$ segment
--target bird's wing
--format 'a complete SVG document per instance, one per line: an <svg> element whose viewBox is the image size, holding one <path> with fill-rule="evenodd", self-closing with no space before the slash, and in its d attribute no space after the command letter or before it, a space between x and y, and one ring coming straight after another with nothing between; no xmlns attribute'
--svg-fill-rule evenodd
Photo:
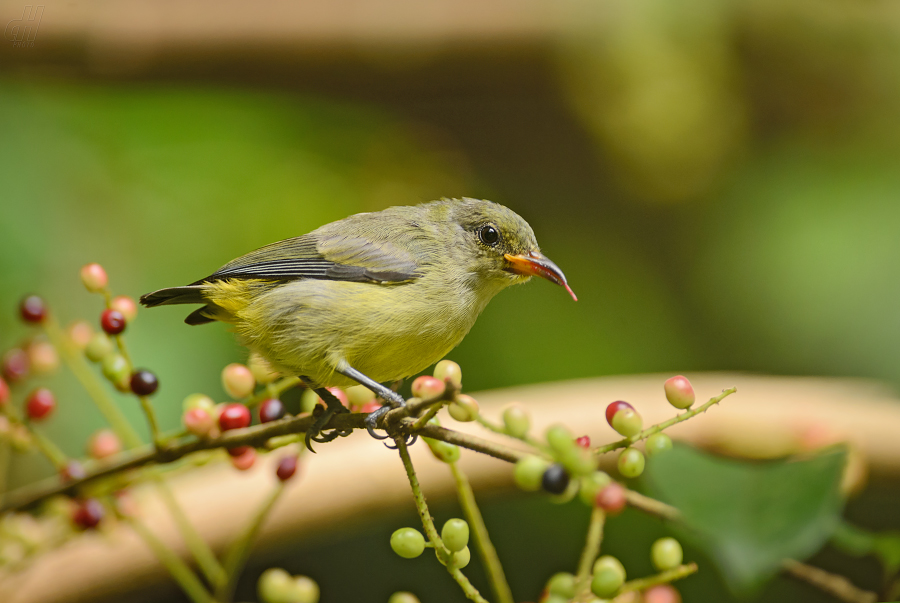
<svg viewBox="0 0 900 603"><path fill-rule="evenodd" d="M393 283L408 281L419 277L418 265L408 251L389 242L372 238L342 236L328 233L312 233L274 243L247 254L230 262L211 275L194 284L230 278L251 278L281 280L304 278L364 282Z"/></svg>

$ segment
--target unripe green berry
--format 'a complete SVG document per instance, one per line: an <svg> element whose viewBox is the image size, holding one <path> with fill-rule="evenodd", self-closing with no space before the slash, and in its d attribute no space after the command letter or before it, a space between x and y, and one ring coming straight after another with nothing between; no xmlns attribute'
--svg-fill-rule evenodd
<svg viewBox="0 0 900 603"><path fill-rule="evenodd" d="M453 463L458 461L460 457L460 451L458 446L439 440L423 437L423 439L426 443L434 456L439 460L446 463Z"/></svg>
<svg viewBox="0 0 900 603"><path fill-rule="evenodd" d="M597 461L593 454L588 450L579 446L575 447L567 451L558 454L558 459L571 475L576 476L581 476L588 475L597 469Z"/></svg>
<svg viewBox="0 0 900 603"><path fill-rule="evenodd" d="M469 563L471 559L471 554L468 547L464 547L463 549L452 554L452 561L454 566L459 569L465 568ZM437 550L435 550L436 556L443 566L447 564L441 557Z"/></svg>
<svg viewBox="0 0 900 603"><path fill-rule="evenodd" d="M673 445L671 438L667 435L663 433L657 433L648 438L645 443L645 451L648 456L653 456L661 452L664 452L672 449Z"/></svg>
<svg viewBox="0 0 900 603"><path fill-rule="evenodd" d="M546 597L541 599L541 603L569 603L570 599L566 597L564 597L557 595L548 593Z"/></svg>
<svg viewBox="0 0 900 603"><path fill-rule="evenodd" d="M610 598L619 590L624 582L623 576L612 567L602 567L593 573L591 584L591 590L594 595L603 598Z"/></svg>
<svg viewBox="0 0 900 603"><path fill-rule="evenodd" d="M569 600L574 597L576 593L576 580L573 574L566 572L560 572L553 575L548 582L546 587L549 594L559 596Z"/></svg>
<svg viewBox="0 0 900 603"><path fill-rule="evenodd" d="M602 471L596 471L590 475L581 479L579 493L580 500L589 507L594 507L596 495L611 482L610 476L606 473Z"/></svg>
<svg viewBox="0 0 900 603"><path fill-rule="evenodd" d="M182 406L183 411L186 412L194 408L199 408L205 410L210 413L214 411L216 404L213 399L206 395L201 393L189 394L183 401Z"/></svg>
<svg viewBox="0 0 900 603"><path fill-rule="evenodd" d="M420 603L420 600L413 594L409 592L403 591L399 591L392 594L389 599L387 603Z"/></svg>
<svg viewBox="0 0 900 603"><path fill-rule="evenodd" d="M664 385L666 397L670 404L676 408L681 409L687 409L695 402L695 394L692 386L689 380L685 376L678 375L667 380Z"/></svg>
<svg viewBox="0 0 900 603"><path fill-rule="evenodd" d="M469 538L469 526L465 520L454 518L447 521L442 528L441 538L445 546L452 552L456 552L461 550L467 546Z"/></svg>
<svg viewBox="0 0 900 603"><path fill-rule="evenodd" d="M313 389L307 389L301 394L300 405L300 409L301 413L311 413L320 401L318 394Z"/></svg>
<svg viewBox="0 0 900 603"><path fill-rule="evenodd" d="M346 393L350 404L354 407L360 407L371 402L375 401L376 396L374 392L362 385L357 385L346 388Z"/></svg>
<svg viewBox="0 0 900 603"><path fill-rule="evenodd" d="M655 541L651 547L651 559L654 566L657 570L662 571L669 570L681 565L683 558L683 551L679 542L673 538L669 537L664 537Z"/></svg>
<svg viewBox="0 0 900 603"><path fill-rule="evenodd" d="M320 590L318 584L309 577L300 575L293 578L293 594L292 603L318 603L320 595Z"/></svg>
<svg viewBox="0 0 900 603"><path fill-rule="evenodd" d="M637 411L627 408L623 408L616 412L613 417L611 425L617 432L626 437L630 437L639 433L643 428L641 415Z"/></svg>
<svg viewBox="0 0 900 603"><path fill-rule="evenodd" d="M532 492L537 491L541 488L543 475L549 465L545 460L533 455L528 455L516 462L514 469L514 482L523 490Z"/></svg>
<svg viewBox="0 0 900 603"><path fill-rule="evenodd" d="M416 529L407 527L396 530L392 535L390 541L391 547L395 553L402 557L410 559L415 558L421 555L425 548L425 540L423 535Z"/></svg>
<svg viewBox="0 0 900 603"><path fill-rule="evenodd" d="M450 360L441 360L435 367L433 375L437 379L451 383L457 388L461 388L461 368L457 363Z"/></svg>
<svg viewBox="0 0 900 603"><path fill-rule="evenodd" d="M85 356L93 362L99 362L105 357L113 352L114 345L111 339L103 332L96 332L91 338L85 347Z"/></svg>
<svg viewBox="0 0 900 603"><path fill-rule="evenodd" d="M549 427L546 432L546 439L550 447L557 453L564 453L576 448L575 438L567 427L561 424L554 424Z"/></svg>
<svg viewBox="0 0 900 603"><path fill-rule="evenodd" d="M645 466L645 461L644 456L637 448L628 447L618 456L618 467L619 471L624 477L633 478L642 474Z"/></svg>
<svg viewBox="0 0 900 603"><path fill-rule="evenodd" d="M522 438L527 435L531 425L530 417L523 407L517 404L512 404L503 409L502 417L506 433L517 438Z"/></svg>
<svg viewBox="0 0 900 603"><path fill-rule="evenodd" d="M470 422L475 420L479 413L479 406L477 401L473 398L465 394L459 394L454 401L449 404L448 409L449 413L453 419L462 422Z"/></svg>
<svg viewBox="0 0 900 603"><path fill-rule="evenodd" d="M94 293L102 291L107 287L108 281L107 273L101 265L96 263L91 263L82 267L80 271L80 275L83 283L87 290Z"/></svg>
<svg viewBox="0 0 900 603"><path fill-rule="evenodd" d="M263 572L258 581L257 586L257 593L262 603L288 603L291 601L293 582L292 576L286 571L280 568L270 568Z"/></svg>
<svg viewBox="0 0 900 603"><path fill-rule="evenodd" d="M596 572L602 568L607 567L611 568L621 575L622 582L624 582L627 576L626 571L623 565L616 557L609 555L603 555L596 560L592 568L592 572Z"/></svg>
<svg viewBox="0 0 900 603"><path fill-rule="evenodd" d="M130 379L131 373L131 369L127 361L122 355L113 353L107 355L103 358L101 366L104 376L109 380L115 384L125 383Z"/></svg>

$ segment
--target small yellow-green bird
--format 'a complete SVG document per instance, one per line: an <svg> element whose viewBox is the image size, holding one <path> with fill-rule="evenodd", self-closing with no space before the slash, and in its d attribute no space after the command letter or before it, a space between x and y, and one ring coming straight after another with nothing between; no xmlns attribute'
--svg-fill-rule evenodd
<svg viewBox="0 0 900 603"><path fill-rule="evenodd" d="M219 321L233 324L242 343L265 358L277 371L298 376L328 403L328 409L307 434L307 442L332 440L338 434L317 435L333 414L344 409L324 387L362 384L390 403L365 419L371 435L379 417L393 405L404 405L403 398L382 384L412 376L441 359L464 338L487 303L502 289L537 275L566 288L575 300L562 271L540 252L531 226L511 209L489 201L466 198L440 200L415 206L392 207L382 211L352 215L301 236L273 243L233 260L209 276L186 286L166 288L141 296L141 303L148 307L170 304L204 304L185 318L189 326Z"/></svg>

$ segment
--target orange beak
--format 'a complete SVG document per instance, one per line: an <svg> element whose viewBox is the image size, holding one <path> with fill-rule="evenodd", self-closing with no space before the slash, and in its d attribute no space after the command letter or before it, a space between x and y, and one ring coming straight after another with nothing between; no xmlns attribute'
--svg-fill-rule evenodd
<svg viewBox="0 0 900 603"><path fill-rule="evenodd" d="M525 276L538 276L561 286L565 287L575 301L577 301L577 297L568 285L565 276L558 266L539 252L532 251L525 254L516 255L504 254L505 259L509 262L508 271Z"/></svg>

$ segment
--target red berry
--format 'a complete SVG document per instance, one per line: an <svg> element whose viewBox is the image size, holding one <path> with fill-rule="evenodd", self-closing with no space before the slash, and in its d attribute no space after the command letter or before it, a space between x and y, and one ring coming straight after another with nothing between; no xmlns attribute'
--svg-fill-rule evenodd
<svg viewBox="0 0 900 603"><path fill-rule="evenodd" d="M8 401L10 394L9 386L4 379L0 376L0 406L3 406Z"/></svg>
<svg viewBox="0 0 900 603"><path fill-rule="evenodd" d="M110 335L116 335L121 333L125 330L126 322L125 316L117 310L113 309L105 309L101 315L101 319L100 323L103 330Z"/></svg>
<svg viewBox="0 0 900 603"><path fill-rule="evenodd" d="M47 310L45 303L41 297L34 295L24 297L20 304L20 313L23 320L30 323L40 323L46 318Z"/></svg>
<svg viewBox="0 0 900 603"><path fill-rule="evenodd" d="M332 394L340 401L342 405L348 408L350 407L349 399L346 393L343 389L336 387L330 387L326 390Z"/></svg>
<svg viewBox="0 0 900 603"><path fill-rule="evenodd" d="M298 458L295 456L286 456L280 460L276 472L277 478L283 482L293 477L297 469L298 463Z"/></svg>
<svg viewBox="0 0 900 603"><path fill-rule="evenodd" d="M82 480L87 475L84 467L80 461L72 459L68 461L65 466L60 471L60 475L63 480L70 481Z"/></svg>
<svg viewBox="0 0 900 603"><path fill-rule="evenodd" d="M229 455L233 457L239 457L246 454L251 448L250 446L237 446L235 447L227 448L226 450Z"/></svg>
<svg viewBox="0 0 900 603"><path fill-rule="evenodd" d="M685 376L678 375L667 380L664 384L664 390L668 401L675 407L681 409L687 409L695 402L695 393L689 380Z"/></svg>
<svg viewBox="0 0 900 603"><path fill-rule="evenodd" d="M617 514L626 506L625 488L616 482L612 482L597 493L595 500L596 505L604 510L607 514Z"/></svg>
<svg viewBox="0 0 900 603"><path fill-rule="evenodd" d="M47 417L54 409L56 404L55 397L49 389L45 388L38 388L31 393L26 402L26 412L29 418L33 420L41 420Z"/></svg>
<svg viewBox="0 0 900 603"><path fill-rule="evenodd" d="M648 588L643 594L643 599L644 603L681 603L682 600L679 592L672 586L668 584L660 584Z"/></svg>
<svg viewBox="0 0 900 603"><path fill-rule="evenodd" d="M103 429L93 434L88 443L88 454L95 459L101 459L109 457L121 452L122 446L120 439L114 432L108 429Z"/></svg>
<svg viewBox="0 0 900 603"><path fill-rule="evenodd" d="M624 401L616 401L609 404L606 409L606 419L611 426L613 418L618 411L622 409L629 409L633 411L635 410L633 406L628 403Z"/></svg>
<svg viewBox="0 0 900 603"><path fill-rule="evenodd" d="M254 464L256 457L256 449L247 446L247 450L242 455L230 457L232 464L236 469L244 471L250 469Z"/></svg>
<svg viewBox="0 0 900 603"><path fill-rule="evenodd" d="M141 369L133 372L130 379L130 387L132 392L140 396L147 396L151 395L157 391L159 383L157 378L153 372Z"/></svg>
<svg viewBox="0 0 900 603"><path fill-rule="evenodd" d="M582 448L589 449L591 444L590 436L585 435L577 438L575 443Z"/></svg>
<svg viewBox="0 0 900 603"><path fill-rule="evenodd" d="M208 436L216 423L209 411L204 408L194 407L196 408L190 408L183 414L183 422L186 428L193 434L202 437Z"/></svg>
<svg viewBox="0 0 900 603"><path fill-rule="evenodd" d="M411 388L413 396L425 399L433 398L439 396L444 393L446 386L445 382L432 376L423 375L416 378L413 382Z"/></svg>
<svg viewBox="0 0 900 603"><path fill-rule="evenodd" d="M363 405L359 408L359 412L368 414L373 412L380 408L381 404L376 401L372 401Z"/></svg>
<svg viewBox="0 0 900 603"><path fill-rule="evenodd" d="M221 410L218 421L220 429L224 431L248 427L251 422L251 417L250 412L247 407L239 403L227 403Z"/></svg>
<svg viewBox="0 0 900 603"><path fill-rule="evenodd" d="M28 355L22 348L13 348L6 352L3 357L3 364L2 369L4 377L11 382L21 381L28 376L30 369L30 360Z"/></svg>
<svg viewBox="0 0 900 603"><path fill-rule="evenodd" d="M98 500L91 498L80 501L73 514L73 520L76 525L83 529L92 529L97 527L102 520L105 514L105 510L102 504Z"/></svg>
<svg viewBox="0 0 900 603"><path fill-rule="evenodd" d="M260 423L266 423L280 419L285 416L285 407L282 401L276 398L270 398L260 403L259 412Z"/></svg>

